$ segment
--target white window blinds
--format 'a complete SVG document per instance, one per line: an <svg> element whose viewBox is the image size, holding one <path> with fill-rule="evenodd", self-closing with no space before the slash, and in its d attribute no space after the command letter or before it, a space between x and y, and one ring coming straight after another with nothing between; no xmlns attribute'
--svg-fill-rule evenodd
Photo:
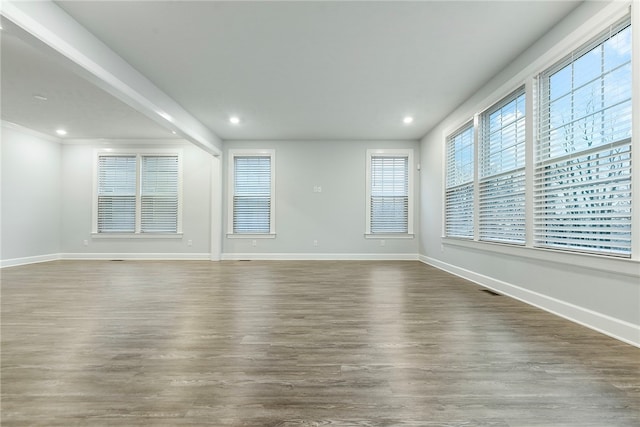
<svg viewBox="0 0 640 427"><path fill-rule="evenodd" d="M455 237L472 239L474 235L473 207L474 201L474 140L473 123L469 124L447 138L446 147L446 174L445 207L445 233L447 237Z"/></svg>
<svg viewBox="0 0 640 427"><path fill-rule="evenodd" d="M632 118L631 95L631 29L629 19L625 19L539 76L540 112L539 131L535 162L534 234L536 246L623 256L631 256L631 134Z"/></svg>
<svg viewBox="0 0 640 427"><path fill-rule="evenodd" d="M482 129L480 145L479 176L479 240L517 244L525 244L525 96L524 87L509 96L482 115Z"/></svg>
<svg viewBox="0 0 640 427"><path fill-rule="evenodd" d="M409 187L409 161L407 156L372 156L371 160L370 219L370 233L408 233Z"/></svg>
<svg viewBox="0 0 640 427"><path fill-rule="evenodd" d="M271 156L234 156L233 217L233 233L262 234L271 232Z"/></svg>
<svg viewBox="0 0 640 427"><path fill-rule="evenodd" d="M97 169L97 201L94 213L95 220L94 229L96 233L159 233L176 234L180 232L180 159L178 154L147 154L122 152L117 154L98 154Z"/></svg>
<svg viewBox="0 0 640 427"><path fill-rule="evenodd" d="M135 232L136 190L136 173L137 164L135 155L127 156L100 155L98 159L98 195L97 218L97 232L102 233L131 233Z"/></svg>
<svg viewBox="0 0 640 427"><path fill-rule="evenodd" d="M178 155L170 156L142 156L141 183L141 232L146 233L160 232L165 233L176 233L178 226Z"/></svg>

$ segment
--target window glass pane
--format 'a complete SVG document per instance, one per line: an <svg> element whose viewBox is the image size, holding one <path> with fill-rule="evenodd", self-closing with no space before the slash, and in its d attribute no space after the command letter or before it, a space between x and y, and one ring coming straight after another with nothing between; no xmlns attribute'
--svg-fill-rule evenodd
<svg viewBox="0 0 640 427"><path fill-rule="evenodd" d="M447 146L447 187L450 187L472 181L473 180L474 166L473 125L468 127L448 139Z"/></svg>
<svg viewBox="0 0 640 427"><path fill-rule="evenodd" d="M177 232L178 220L178 156L142 156L141 218L141 232L156 232L173 233Z"/></svg>
<svg viewBox="0 0 640 427"><path fill-rule="evenodd" d="M535 242L537 246L630 257L631 197L631 27L627 19L613 26L582 50L573 53L569 59L541 74L540 79L541 112L539 134L536 152L534 227Z"/></svg>
<svg viewBox="0 0 640 427"><path fill-rule="evenodd" d="M233 209L233 233L269 233L271 216L271 156L234 156L234 186Z"/></svg>
<svg viewBox="0 0 640 427"><path fill-rule="evenodd" d="M449 237L473 238L474 230L473 214L474 196L473 186L474 174L474 138L473 125L470 123L457 132L447 138L446 153L447 153L446 176L445 215L445 234ZM501 118L494 118L495 123L501 122Z"/></svg>
<svg viewBox="0 0 640 427"><path fill-rule="evenodd" d="M482 136L480 144L479 226L480 240L519 244L525 244L525 175L524 171L525 161L525 98L524 87L516 92L498 103L481 116Z"/></svg>
<svg viewBox="0 0 640 427"><path fill-rule="evenodd" d="M135 231L136 182L136 156L98 156L98 186L97 229L98 233L129 233Z"/></svg>
<svg viewBox="0 0 640 427"><path fill-rule="evenodd" d="M371 233L408 233L408 174L408 157L382 156L371 156L371 198L370 202L371 216Z"/></svg>

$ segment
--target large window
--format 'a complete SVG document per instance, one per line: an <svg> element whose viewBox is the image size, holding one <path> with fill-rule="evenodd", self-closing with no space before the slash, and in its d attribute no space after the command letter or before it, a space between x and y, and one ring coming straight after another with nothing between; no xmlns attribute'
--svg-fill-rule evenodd
<svg viewBox="0 0 640 427"><path fill-rule="evenodd" d="M472 239L474 235L474 132L473 123L469 123L447 138L446 147L446 174L445 209L445 236Z"/></svg>
<svg viewBox="0 0 640 427"><path fill-rule="evenodd" d="M481 128L479 171L479 236L480 240L504 243L525 244L525 93L523 87L494 106L482 115Z"/></svg>
<svg viewBox="0 0 640 427"><path fill-rule="evenodd" d="M631 88L631 27L628 19L616 25L541 74L539 78L540 120L535 162L535 174L534 233L536 246L626 256L631 256L631 130L632 123Z"/></svg>
<svg viewBox="0 0 640 427"><path fill-rule="evenodd" d="M129 234L134 233L164 233L175 234L180 232L180 160L178 154L155 154L127 153L115 154L99 153L97 163L97 202L95 208L94 232L99 233Z"/></svg>
<svg viewBox="0 0 640 427"><path fill-rule="evenodd" d="M386 234L409 235L413 233L412 218L413 214L412 189L412 174L413 150L367 150L367 235Z"/></svg>
<svg viewBox="0 0 640 427"><path fill-rule="evenodd" d="M271 235L275 234L274 225L274 214L273 191L274 187L273 172L274 152L270 150L259 152L236 150L231 150L229 157L230 196L229 229L229 235Z"/></svg>

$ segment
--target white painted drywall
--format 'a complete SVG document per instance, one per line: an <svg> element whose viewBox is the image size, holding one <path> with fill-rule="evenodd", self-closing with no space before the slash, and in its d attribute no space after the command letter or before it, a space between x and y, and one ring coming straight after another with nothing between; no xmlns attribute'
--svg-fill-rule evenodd
<svg viewBox="0 0 640 427"><path fill-rule="evenodd" d="M414 228L417 236L412 239L385 239L383 247L380 239L365 239L365 185L366 149L414 148L414 161L419 158L419 145L417 141L271 141L250 142L229 141L224 144L224 168L223 175L225 182L223 194L224 216L223 230L227 230L227 216L228 190L227 178L229 149L275 149L275 169L276 237L272 239L243 239L223 237L223 257L294 257L320 258L331 257L351 258L355 255L386 257L398 256L415 257L418 250L418 223ZM419 189L419 173L416 172L414 193L416 209L418 205ZM314 187L321 187L322 192L314 192ZM418 218L416 210L414 216Z"/></svg>
<svg viewBox="0 0 640 427"><path fill-rule="evenodd" d="M1 258L2 264L23 263L15 260L23 259L27 262L49 256L55 257L60 251L61 197L61 180L60 176L61 158L61 147L57 140L3 123L1 130Z"/></svg>
<svg viewBox="0 0 640 427"><path fill-rule="evenodd" d="M422 164L420 213L421 233L419 252L424 260L503 291L527 296L523 299L612 335L640 345L640 265L635 261L607 261L584 255L564 255L532 249L491 251L492 245L479 243L474 248L450 244L443 238L443 177L444 151L446 133L470 119L480 106L494 95L494 102L521 83L514 82L514 87L504 88L505 84L512 81L540 57L551 50L575 30L601 12L608 5L603 2L587 2L533 46L428 134L421 142L421 160ZM637 138L633 147L640 148Z"/></svg>

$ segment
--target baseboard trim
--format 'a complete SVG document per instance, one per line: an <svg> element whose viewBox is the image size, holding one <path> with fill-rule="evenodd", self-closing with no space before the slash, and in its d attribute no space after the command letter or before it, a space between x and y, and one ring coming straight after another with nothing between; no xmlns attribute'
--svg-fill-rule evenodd
<svg viewBox="0 0 640 427"><path fill-rule="evenodd" d="M221 259L224 260L263 260L286 261L301 260L310 261L333 260L356 261L365 260L394 261L418 261L418 255L413 253L397 254L370 254L344 253L340 254L332 253L223 253Z"/></svg>
<svg viewBox="0 0 640 427"><path fill-rule="evenodd" d="M212 260L210 253L61 253L4 260L0 260L0 268L16 266L59 260L112 260L116 259L135 260ZM418 261L418 255L410 253L400 254L359 254L347 253L343 254L319 253L223 253L220 260L345 260L414 261Z"/></svg>
<svg viewBox="0 0 640 427"><path fill-rule="evenodd" d="M510 297L546 311L626 343L640 348L640 326L618 319L542 294L490 277L419 254L419 261Z"/></svg>
<svg viewBox="0 0 640 427"><path fill-rule="evenodd" d="M4 260L0 260L0 268L5 268L24 265L46 262L58 260L60 259L60 254L46 254L48 255L43 255L26 257L16 258Z"/></svg>
<svg viewBox="0 0 640 427"><path fill-rule="evenodd" d="M211 260L211 255L208 253L62 253L59 259L68 260L164 260L168 261L173 260Z"/></svg>

